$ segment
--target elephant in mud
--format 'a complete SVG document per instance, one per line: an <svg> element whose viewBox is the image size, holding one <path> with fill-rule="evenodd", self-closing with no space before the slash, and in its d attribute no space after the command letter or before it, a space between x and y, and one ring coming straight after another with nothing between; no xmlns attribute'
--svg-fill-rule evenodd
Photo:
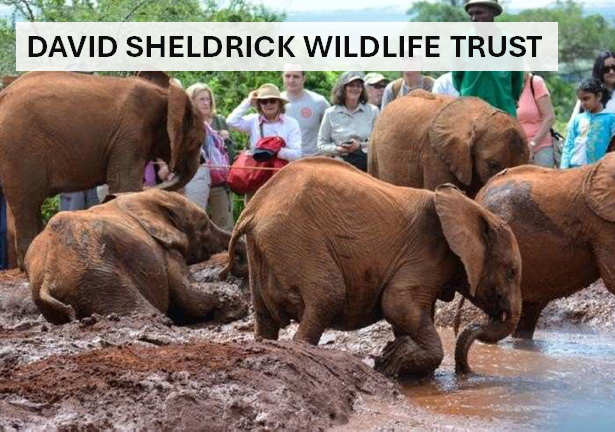
<svg viewBox="0 0 615 432"><path fill-rule="evenodd" d="M405 97L399 98L387 105L378 118L371 135L368 156L368 172L375 177L396 185L434 190L440 184L452 182L472 198L489 178L503 169L527 163L530 154L526 136L516 119L478 98L473 97L453 98L449 96L432 94L423 90L415 90Z"/></svg>
<svg viewBox="0 0 615 432"><path fill-rule="evenodd" d="M514 336L531 340L541 311L552 300L570 295L582 289L601 277L610 293L615 293L615 154L609 153L599 162L579 168L560 170L544 168L529 165L506 170L491 179L477 195L476 200L508 223L516 236L520 249L524 271L521 287L523 301L521 317Z"/></svg>
<svg viewBox="0 0 615 432"><path fill-rule="evenodd" d="M474 339L492 343L504 338L515 329L521 310L520 283L521 261L515 239L510 229L497 217L465 196L453 185L443 185L432 191L394 186L374 178L344 163L326 158L309 158L294 162L283 169L255 194L242 213L234 229L229 247L231 260L221 275L233 268L232 257L235 244L242 235L246 235L251 289L256 321L255 331L257 336L276 340L280 328L293 319L301 322L294 340L317 344L323 331L328 328L347 330L362 328L384 318L393 326L395 340L388 345L376 364L377 369L391 376L429 374L439 366L443 357L443 349L432 320L436 299L451 301L457 290L489 315L489 322L469 325L458 338L456 348L456 367L459 372L468 372L467 353Z"/></svg>
<svg viewBox="0 0 615 432"><path fill-rule="evenodd" d="M162 189L174 190L181 187L190 180L198 168L200 147L205 135L202 118L183 89L169 84L169 77L160 72L146 75L153 81L141 78L124 78L65 72L31 72L23 75L14 81L0 93L0 180L9 206L15 218L15 244L19 266L23 269L23 259L30 243L42 228L40 208L45 198L61 192L84 190L107 182L111 193L142 191L144 167L147 161L159 157L168 162L169 167L175 174L175 179L159 185Z"/></svg>
<svg viewBox="0 0 615 432"><path fill-rule="evenodd" d="M214 225L203 210L178 193L150 189L143 192L121 194L105 203L83 211L61 212L52 217L44 230L35 238L27 252L25 260L26 271L31 284L33 300L45 318L52 323L59 324L96 313L100 314L161 311L179 322L191 322L203 319L212 309L212 299L192 286L189 279L188 265L207 260L212 254L226 250L231 235ZM244 242L238 244L235 275L247 275Z"/></svg>

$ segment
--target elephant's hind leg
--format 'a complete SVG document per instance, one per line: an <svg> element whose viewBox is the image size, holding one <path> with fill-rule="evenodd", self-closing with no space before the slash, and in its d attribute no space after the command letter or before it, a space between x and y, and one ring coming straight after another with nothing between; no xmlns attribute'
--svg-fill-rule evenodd
<svg viewBox="0 0 615 432"><path fill-rule="evenodd" d="M513 335L514 337L524 339L532 339L538 319L542 310L546 305L546 303L537 303L523 302L522 307L522 311L520 319L516 329Z"/></svg>
<svg viewBox="0 0 615 432"><path fill-rule="evenodd" d="M411 299L407 288L398 288L390 285L383 294L382 305L384 318L392 324L396 336L394 341L387 344L381 355L376 361L375 368L384 374L392 377L413 375L422 376L432 373L440 364L443 358L443 350L440 339L430 315L432 306L420 307Z"/></svg>

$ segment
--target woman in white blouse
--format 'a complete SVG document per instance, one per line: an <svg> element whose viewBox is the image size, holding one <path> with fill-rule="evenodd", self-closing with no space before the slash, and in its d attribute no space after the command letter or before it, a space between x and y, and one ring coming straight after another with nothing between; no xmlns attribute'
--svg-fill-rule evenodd
<svg viewBox="0 0 615 432"><path fill-rule="evenodd" d="M273 84L264 84L257 89L251 92L248 97L241 102L227 118L227 124L233 128L248 133L250 144L250 150L254 151L256 143L263 137L276 136L283 138L286 145L278 152L277 157L288 161L293 161L301 158L301 134L298 122L294 118L284 115L284 105L289 101L281 95L278 87ZM245 114L253 106L258 113Z"/></svg>
<svg viewBox="0 0 615 432"><path fill-rule="evenodd" d="M367 166L367 157L368 141L379 111L377 107L367 103L367 98L362 72L349 71L342 74L339 78L332 92L332 106L325 111L318 135L318 145L319 153L344 160L365 171Z"/></svg>

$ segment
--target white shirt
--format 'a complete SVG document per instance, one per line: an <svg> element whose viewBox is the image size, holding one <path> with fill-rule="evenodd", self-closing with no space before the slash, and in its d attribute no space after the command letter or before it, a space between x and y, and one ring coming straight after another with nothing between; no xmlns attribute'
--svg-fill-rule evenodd
<svg viewBox="0 0 615 432"><path fill-rule="evenodd" d="M256 143L261 139L260 127L261 121L263 125L263 133L265 137L270 136L277 136L283 138L286 144L277 154L278 158L292 161L301 158L301 131L298 123L294 118L281 114L278 121L272 122L267 121L263 117L256 113L244 115L251 107L250 101L247 97L233 111L226 119L228 125L232 128L249 133L250 150L254 152Z"/></svg>
<svg viewBox="0 0 615 432"><path fill-rule="evenodd" d="M456 97L459 97L459 92L455 88L452 81L452 72L447 72L436 79L433 85L432 89L432 93L437 94L441 94L448 95Z"/></svg>

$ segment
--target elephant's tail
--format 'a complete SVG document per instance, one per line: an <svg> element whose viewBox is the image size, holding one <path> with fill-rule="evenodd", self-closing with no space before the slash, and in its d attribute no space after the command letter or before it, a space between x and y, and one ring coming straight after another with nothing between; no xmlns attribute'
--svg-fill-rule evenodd
<svg viewBox="0 0 615 432"><path fill-rule="evenodd" d="M45 268L45 275L39 289L32 285L32 296L33 300L47 321L48 321L54 324L62 324L67 323L76 319L76 313L72 306L61 302L52 295L51 292L55 284L55 278L52 274L52 272ZM46 259L50 259L48 255Z"/></svg>
<svg viewBox="0 0 615 432"><path fill-rule="evenodd" d="M248 214L248 212L244 210L238 220L234 228L229 242L228 251L228 257L229 261L223 270L221 271L219 276L221 280L226 279L233 266L235 259L235 248L237 242L249 227L250 223L252 222L253 218L252 214Z"/></svg>

